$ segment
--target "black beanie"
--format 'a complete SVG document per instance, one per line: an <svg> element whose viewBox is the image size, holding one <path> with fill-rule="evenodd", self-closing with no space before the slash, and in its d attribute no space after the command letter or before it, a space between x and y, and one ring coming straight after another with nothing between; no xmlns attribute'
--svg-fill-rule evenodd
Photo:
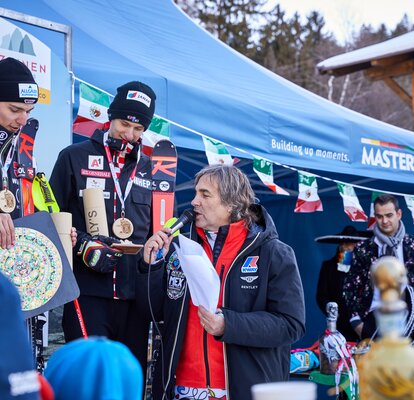
<svg viewBox="0 0 414 400"><path fill-rule="evenodd" d="M0 102L18 102L22 103L33 104L38 101L38 86L35 81L32 74L26 65L16 59L8 57L0 61Z"/></svg>
<svg viewBox="0 0 414 400"><path fill-rule="evenodd" d="M121 86L117 89L117 93L108 110L108 114L109 120L118 119L122 119L143 125L146 130L150 124L154 114L156 96L153 90L147 85L137 81L132 81Z"/></svg>

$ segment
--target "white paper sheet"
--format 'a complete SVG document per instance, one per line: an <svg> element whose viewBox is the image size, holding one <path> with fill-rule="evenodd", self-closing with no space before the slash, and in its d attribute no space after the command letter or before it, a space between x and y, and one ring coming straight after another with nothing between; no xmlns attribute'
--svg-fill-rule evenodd
<svg viewBox="0 0 414 400"><path fill-rule="evenodd" d="M201 305L213 313L216 311L217 307L220 289L220 279L208 257L201 246L197 243L189 239L182 235L179 235L179 246L174 243L175 248L183 271L186 277L189 287L190 293L193 303L197 306Z"/></svg>

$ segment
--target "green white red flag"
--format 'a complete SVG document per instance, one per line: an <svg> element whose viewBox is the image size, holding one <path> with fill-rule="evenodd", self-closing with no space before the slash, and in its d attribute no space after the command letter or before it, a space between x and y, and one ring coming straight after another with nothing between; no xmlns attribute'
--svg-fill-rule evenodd
<svg viewBox="0 0 414 400"><path fill-rule="evenodd" d="M165 139L169 139L170 135L170 123L162 118L160 117L154 116L149 127L144 133L142 137L143 151L146 155L151 156L154 145L160 140Z"/></svg>
<svg viewBox="0 0 414 400"><path fill-rule="evenodd" d="M338 189L341 196L343 200L344 210L345 212L352 221L367 221L368 218L360 204L355 192L353 186L341 183L337 183Z"/></svg>
<svg viewBox="0 0 414 400"><path fill-rule="evenodd" d="M406 204L411 213L414 222L414 196L409 195L405 195L404 197L406 202Z"/></svg>
<svg viewBox="0 0 414 400"><path fill-rule="evenodd" d="M368 225L367 229L370 230L372 230L375 223L376 222L375 217L374 202L376 199L376 198L385 193L379 192L377 192L373 191L371 196L370 213L369 219L368 221Z"/></svg>
<svg viewBox="0 0 414 400"><path fill-rule="evenodd" d="M269 161L259 158L254 157L253 162L253 169L263 183L271 190L277 194L290 196L289 192L288 192L276 184L274 183L273 174L273 164Z"/></svg>
<svg viewBox="0 0 414 400"><path fill-rule="evenodd" d="M111 102L110 96L106 93L99 89L82 82L79 82L79 107L77 116L73 124L73 132L80 135L90 137L96 129L102 129L105 123L108 121L107 110Z"/></svg>
<svg viewBox="0 0 414 400"><path fill-rule="evenodd" d="M315 175L313 175L303 171L298 171L299 189L299 193L294 212L303 213L319 211L323 211L322 203L318 195L318 187Z"/></svg>
<svg viewBox="0 0 414 400"><path fill-rule="evenodd" d="M209 165L223 164L226 165L233 165L234 161L226 148L223 143L213 140L209 138L203 137L203 141L205 149L205 152Z"/></svg>

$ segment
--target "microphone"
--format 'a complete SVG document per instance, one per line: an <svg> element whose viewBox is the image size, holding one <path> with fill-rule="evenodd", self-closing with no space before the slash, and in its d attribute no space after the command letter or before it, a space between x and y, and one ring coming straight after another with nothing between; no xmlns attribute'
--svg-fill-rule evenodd
<svg viewBox="0 0 414 400"><path fill-rule="evenodd" d="M170 228L172 230L166 235L169 237L171 236L185 225L191 222L195 219L195 212L191 209L186 209L182 214L173 224ZM159 249L156 256L156 260L162 259L163 255L163 248L162 248L160 249Z"/></svg>
<svg viewBox="0 0 414 400"><path fill-rule="evenodd" d="M167 235L170 236L174 234L174 233L180 229L185 225L194 221L195 217L195 212L191 209L186 209L177 220L171 227L171 232Z"/></svg>

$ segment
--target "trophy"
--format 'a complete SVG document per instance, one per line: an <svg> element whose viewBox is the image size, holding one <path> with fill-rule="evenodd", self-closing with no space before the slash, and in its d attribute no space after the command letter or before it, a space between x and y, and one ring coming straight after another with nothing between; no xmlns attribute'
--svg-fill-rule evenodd
<svg viewBox="0 0 414 400"><path fill-rule="evenodd" d="M407 307L405 302L401 300L401 288L406 286L407 280L405 267L397 258L388 256L381 258L371 266L371 274L373 282L380 292L381 304L375 315L378 328L382 338L372 344L371 348L366 355L358 360L358 367L360 378L360 400L380 400L397 399L414 400L414 350L411 346L408 338L402 336L406 325L407 313Z"/></svg>

